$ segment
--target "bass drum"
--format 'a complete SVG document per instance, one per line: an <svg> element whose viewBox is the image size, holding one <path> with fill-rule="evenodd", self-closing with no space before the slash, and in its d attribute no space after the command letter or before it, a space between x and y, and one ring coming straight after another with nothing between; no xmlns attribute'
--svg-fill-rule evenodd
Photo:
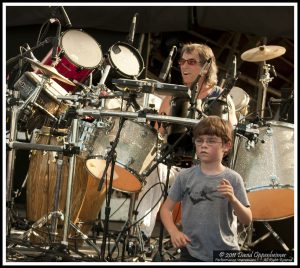
<svg viewBox="0 0 300 268"><path fill-rule="evenodd" d="M57 196L55 192L57 180L57 153L50 151L46 152L39 150L33 150L31 156L28 173L27 184L27 209L26 214L29 221L35 222L43 217L47 217L48 214L54 211L55 200ZM88 175L84 165L85 163L85 159L77 155L76 160L75 175L73 179L72 188L72 197L70 201L70 219L73 223L78 218L81 206L87 189ZM58 137L50 135L50 128L43 127L39 133L35 133L35 142L38 144L62 146L64 142L64 138L67 136L68 129L60 129L59 132L67 135L62 137L63 136ZM61 177L61 184L59 188L59 195L58 210L64 213L66 200L68 173L68 158L64 155ZM38 237L44 241L49 239L49 233L50 229L45 226L34 231L42 233ZM60 241L63 231L63 221L59 220L57 229Z"/></svg>
<svg viewBox="0 0 300 268"><path fill-rule="evenodd" d="M61 37L59 51L59 59L56 65L55 64L55 69L62 75L67 78L83 83L90 74L98 67L102 64L103 60L103 56L102 52L101 47L95 39L85 32L81 30L77 29L71 29L64 32ZM52 57L52 49L48 54L43 60L42 63L46 65L52 65L51 55ZM68 91L74 91L76 87L57 81Z"/></svg>
<svg viewBox="0 0 300 268"><path fill-rule="evenodd" d="M253 215L253 220L260 221L269 221L283 219L294 215L294 192L293 188L294 182L294 128L292 124L274 121L269 121L267 126L259 127L259 139L263 139L265 143L257 142L252 149L245 139L240 140L237 150L236 160L233 169L237 171L244 179Z"/></svg>

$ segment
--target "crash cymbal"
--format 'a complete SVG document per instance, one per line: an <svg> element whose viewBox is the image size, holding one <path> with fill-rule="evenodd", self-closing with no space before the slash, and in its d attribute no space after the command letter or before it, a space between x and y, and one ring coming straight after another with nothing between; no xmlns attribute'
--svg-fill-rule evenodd
<svg viewBox="0 0 300 268"><path fill-rule="evenodd" d="M57 71L54 67L42 64L41 62L33 60L29 58L23 58L30 63L34 66L35 66L47 76L51 78L54 78L59 80L60 81L73 86L76 86L73 82L69 80L65 77L57 72Z"/></svg>
<svg viewBox="0 0 300 268"><path fill-rule="evenodd" d="M241 55L241 59L245 61L252 62L259 62L269 60L278 57L282 55L286 52L286 49L284 47L278 46L261 46L246 51Z"/></svg>

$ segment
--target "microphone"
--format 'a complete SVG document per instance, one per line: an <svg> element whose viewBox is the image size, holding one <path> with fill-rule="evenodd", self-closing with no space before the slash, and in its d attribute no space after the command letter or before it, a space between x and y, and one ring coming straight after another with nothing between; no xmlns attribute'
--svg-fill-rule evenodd
<svg viewBox="0 0 300 268"><path fill-rule="evenodd" d="M50 19L51 24L52 23L57 22L58 24L56 35L53 39L53 48L51 58L54 63L52 65L56 66L56 62L58 57L57 53L58 55L58 50L60 37L61 31L61 25L59 20L57 19Z"/></svg>
<svg viewBox="0 0 300 268"><path fill-rule="evenodd" d="M133 44L135 32L136 24L136 19L138 15L138 13L135 13L135 14L133 18L131 26L128 37L128 42L131 46Z"/></svg>
<svg viewBox="0 0 300 268"><path fill-rule="evenodd" d="M200 72L200 76L204 75L202 74L207 74L208 71L210 67L211 61L212 63L212 58L208 58L210 59L207 59Z"/></svg>
<svg viewBox="0 0 300 268"><path fill-rule="evenodd" d="M68 16L63 6L59 6L59 8L64 18L65 24L65 25L67 28L71 28L72 26L72 25Z"/></svg>
<svg viewBox="0 0 300 268"><path fill-rule="evenodd" d="M173 60L176 54L174 56L174 52L177 51L177 47L175 46L173 46L169 54L169 55L164 63L164 64L161 70L159 77L161 80L165 81L169 73L173 63Z"/></svg>

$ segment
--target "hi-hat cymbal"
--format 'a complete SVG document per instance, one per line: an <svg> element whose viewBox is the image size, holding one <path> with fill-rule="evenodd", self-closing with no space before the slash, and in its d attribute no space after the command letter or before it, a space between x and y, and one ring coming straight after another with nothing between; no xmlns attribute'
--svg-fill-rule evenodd
<svg viewBox="0 0 300 268"><path fill-rule="evenodd" d="M39 70L43 72L45 76L52 78L54 78L60 80L60 81L73 86L77 86L74 83L62 75L58 73L56 69L54 67L42 64L41 62L33 60L29 58L23 58L34 66L36 66Z"/></svg>
<svg viewBox="0 0 300 268"><path fill-rule="evenodd" d="M241 55L241 59L245 61L252 62L259 62L269 60L278 57L282 55L286 52L286 49L284 47L278 46L261 46L246 51Z"/></svg>

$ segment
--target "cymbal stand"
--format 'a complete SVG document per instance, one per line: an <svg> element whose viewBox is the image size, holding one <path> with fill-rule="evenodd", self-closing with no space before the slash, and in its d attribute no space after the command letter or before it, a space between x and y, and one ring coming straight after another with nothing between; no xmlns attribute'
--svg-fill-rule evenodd
<svg viewBox="0 0 300 268"><path fill-rule="evenodd" d="M266 101L267 90L269 82L271 82L273 79L274 78L270 76L270 72L271 66L270 64L266 64L266 63L264 60L262 67L261 75L259 81L261 82L262 88L262 99L260 109L260 117L263 118L264 118L264 112ZM273 66L272 68L274 68Z"/></svg>
<svg viewBox="0 0 300 268"><path fill-rule="evenodd" d="M105 177L111 162L111 167L109 184L105 210L105 215L104 228L102 241L101 250L100 260L105 262L105 254L106 242L109 226L109 218L111 207L110 209L110 204L112 192L112 184L113 180L115 163L117 156L116 148L119 141L120 134L124 123L126 119L123 117L121 117L119 123L119 128L116 134L115 140L114 140L112 144L111 149L108 154L106 161L106 165L104 171L103 170L103 175L99 183L98 190L99 191L101 191L102 186L105 180ZM108 260L110 260L112 256L108 256Z"/></svg>

